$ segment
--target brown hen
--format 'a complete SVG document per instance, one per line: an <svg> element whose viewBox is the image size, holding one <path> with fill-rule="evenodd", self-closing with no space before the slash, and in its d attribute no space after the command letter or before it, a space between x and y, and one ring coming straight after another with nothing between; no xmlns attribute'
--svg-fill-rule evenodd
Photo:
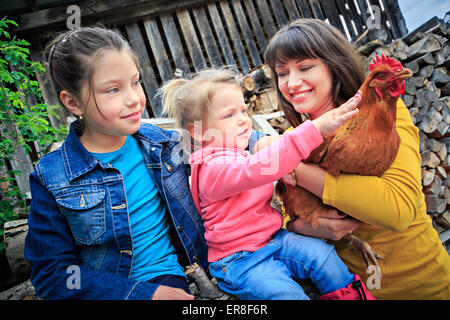
<svg viewBox="0 0 450 320"><path fill-rule="evenodd" d="M405 90L405 79L410 77L412 73L409 69L403 68L401 64L390 57L382 55L381 58L377 56L369 66L370 73L360 88L362 92L362 97L358 106L359 112L356 116L344 124L333 134L324 138L324 143L312 152L306 162L318 164L336 177L341 173L347 173L376 176L380 176L390 167L396 156L400 142L400 138L396 130L396 106L398 98ZM325 205L320 198L300 187L287 184L280 180L276 187L276 192L283 203L285 211L293 219L300 217L306 221L311 221L313 228L317 228L318 217L322 211L328 211L332 208ZM380 270L377 259L384 259L377 253L364 241L350 233L346 238L360 249L367 264L371 262Z"/></svg>

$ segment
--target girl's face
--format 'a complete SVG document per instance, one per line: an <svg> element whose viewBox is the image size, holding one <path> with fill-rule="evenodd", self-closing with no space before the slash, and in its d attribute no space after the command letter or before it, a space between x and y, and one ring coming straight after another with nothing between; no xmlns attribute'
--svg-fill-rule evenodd
<svg viewBox="0 0 450 320"><path fill-rule="evenodd" d="M211 99L211 116L207 120L203 122L203 141L210 146L233 148L237 148L243 150L247 147L252 128L252 122L247 112L247 108L245 104L242 89L236 85L225 85L218 88Z"/></svg>
<svg viewBox="0 0 450 320"><path fill-rule="evenodd" d="M278 83L279 89L284 98L291 104L298 113L307 113L314 119L335 107L332 101L333 77L329 68L319 59L306 59L302 60L292 59L283 64L278 63L275 68L278 78Z"/></svg>
<svg viewBox="0 0 450 320"><path fill-rule="evenodd" d="M91 79L92 90L90 95L87 82L83 88L83 101L87 103L83 116L85 125L85 130L82 137L84 141L88 140L90 146L97 146L106 150L109 146L114 147L121 147L125 140L126 136L132 134L137 131L140 125L140 120L145 107L146 99L141 85L139 81L139 73L135 63L130 54L126 51L107 50L95 62L95 69Z"/></svg>

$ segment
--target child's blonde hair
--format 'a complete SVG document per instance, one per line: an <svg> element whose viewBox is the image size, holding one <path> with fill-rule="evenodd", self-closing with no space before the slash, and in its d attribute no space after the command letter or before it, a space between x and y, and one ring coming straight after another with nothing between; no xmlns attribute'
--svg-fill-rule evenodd
<svg viewBox="0 0 450 320"><path fill-rule="evenodd" d="M190 80L182 79L174 79L167 82L164 86L159 89L158 94L162 97L163 107L163 111L167 116L175 118L175 128L186 129L190 123L194 123L195 121L204 120L211 115L210 108L210 102L213 95L221 85L236 85L240 87L239 82L233 72L226 68L219 69L206 69L195 74Z"/></svg>

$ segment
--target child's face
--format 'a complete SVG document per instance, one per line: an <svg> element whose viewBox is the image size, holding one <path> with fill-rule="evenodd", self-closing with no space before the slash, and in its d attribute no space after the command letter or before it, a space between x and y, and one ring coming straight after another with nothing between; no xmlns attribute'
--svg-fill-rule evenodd
<svg viewBox="0 0 450 320"><path fill-rule="evenodd" d="M85 123L85 133L94 138L97 143L101 142L108 143L112 137L123 137L132 134L137 131L140 125L140 120L145 107L146 99L141 85L139 81L139 73L135 63L130 54L126 51L106 50L95 62L95 69L91 79L92 89L92 93L89 97L88 84L83 87L83 100L87 105L83 115Z"/></svg>
<svg viewBox="0 0 450 320"><path fill-rule="evenodd" d="M236 85L225 85L218 88L211 100L211 117L204 121L203 140L209 142L208 146L224 147L231 148L236 148L244 150L248 145L249 138L252 130L252 122L247 112L247 108L245 104L242 89Z"/></svg>
<svg viewBox="0 0 450 320"><path fill-rule="evenodd" d="M275 69L278 76L278 84L280 91L285 99L292 104L295 110L300 113L308 113L313 119L328 111L334 107L332 100L333 79L332 74L328 67L319 59L306 59L302 60L292 59L284 64L277 64Z"/></svg>

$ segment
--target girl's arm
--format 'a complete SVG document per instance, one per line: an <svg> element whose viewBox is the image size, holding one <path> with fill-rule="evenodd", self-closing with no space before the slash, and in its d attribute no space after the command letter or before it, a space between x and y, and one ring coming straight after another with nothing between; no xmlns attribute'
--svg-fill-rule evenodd
<svg viewBox="0 0 450 320"><path fill-rule="evenodd" d="M339 107L325 113L321 116L311 121L309 120L287 133L279 140L249 157L238 157L233 153L225 152L220 156L202 165L199 180L200 185L209 186L203 190L203 194L211 200L216 201L229 197L250 189L278 180L282 176L295 168L300 161L308 157L311 151L320 145L323 141L322 135L328 135L332 133L339 127L358 113L357 105L361 99L359 90L356 95Z"/></svg>
<svg viewBox="0 0 450 320"><path fill-rule="evenodd" d="M199 176L199 184L208 187L203 189L202 193L211 200L216 201L268 183L274 182L282 176L296 167L301 160L306 158L314 148L320 145L323 141L322 135L310 120L286 134L280 139L269 146L248 157L241 156L237 157L236 153L225 150L202 164ZM285 156L289 153L289 157Z"/></svg>
<svg viewBox="0 0 450 320"><path fill-rule="evenodd" d="M90 300L99 299L117 300L134 299L151 299L158 285L133 280L123 275L112 273L100 272L82 264L77 255L77 251L69 225L60 211L52 195L41 183L35 170L30 176L30 184L32 196L32 200L28 219L29 227L25 245L25 257L29 262L32 270L31 275L31 280L39 297L46 299L86 299Z"/></svg>
<svg viewBox="0 0 450 320"><path fill-rule="evenodd" d="M380 177L351 174L342 174L336 178L321 168L315 165L300 165L295 171L298 184L315 194L323 199L324 203L334 207L361 221L393 230L404 230L413 222L423 197L421 185L421 180L418 130L413 124L404 104L400 99L397 105L397 130L401 138L401 142L397 156L390 168Z"/></svg>

